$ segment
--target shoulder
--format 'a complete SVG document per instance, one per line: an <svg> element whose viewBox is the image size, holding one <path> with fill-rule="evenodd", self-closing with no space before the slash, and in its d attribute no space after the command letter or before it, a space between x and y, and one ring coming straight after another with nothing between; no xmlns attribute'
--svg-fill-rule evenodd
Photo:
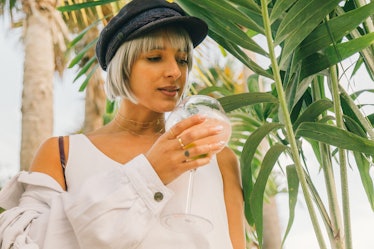
<svg viewBox="0 0 374 249"><path fill-rule="evenodd" d="M40 146L36 153L30 166L30 171L35 172L45 173L53 178L65 189L64 176L60 158L59 140L58 137L52 137L45 140ZM65 153L64 154L66 158L68 147L68 137L64 137L63 140L64 149Z"/></svg>

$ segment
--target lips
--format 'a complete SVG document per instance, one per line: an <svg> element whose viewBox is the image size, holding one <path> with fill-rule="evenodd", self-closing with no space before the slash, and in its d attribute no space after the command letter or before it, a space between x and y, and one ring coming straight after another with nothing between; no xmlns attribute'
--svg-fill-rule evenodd
<svg viewBox="0 0 374 249"><path fill-rule="evenodd" d="M179 88L174 86L169 86L171 87L162 87L157 89L160 91L164 94L168 96L174 97L179 91L180 90Z"/></svg>

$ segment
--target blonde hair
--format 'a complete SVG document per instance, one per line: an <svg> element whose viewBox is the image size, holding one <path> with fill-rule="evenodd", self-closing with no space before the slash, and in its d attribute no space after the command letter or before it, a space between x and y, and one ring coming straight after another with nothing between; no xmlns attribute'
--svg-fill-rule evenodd
<svg viewBox="0 0 374 249"><path fill-rule="evenodd" d="M156 47L163 46L165 36L172 46L181 50L187 52L188 67L188 71L190 71L192 67L193 55L193 46L190 38L187 32L182 28L181 28L171 26L159 29L146 35L126 42L120 46L110 63L108 65L107 76L105 84L105 91L109 100L114 100L120 98L126 98L137 104L137 100L131 89L129 81L130 74L133 64L140 55L140 54L151 50Z"/></svg>

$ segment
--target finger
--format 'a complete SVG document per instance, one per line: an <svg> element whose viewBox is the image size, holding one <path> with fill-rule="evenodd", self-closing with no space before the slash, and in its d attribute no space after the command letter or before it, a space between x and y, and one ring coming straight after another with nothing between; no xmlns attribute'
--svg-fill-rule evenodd
<svg viewBox="0 0 374 249"><path fill-rule="evenodd" d="M206 144L199 146L185 148L183 151L184 159L187 160L195 160L197 159L211 156L220 151L225 147L225 143L223 142L217 142L219 143L210 144Z"/></svg>
<svg viewBox="0 0 374 249"><path fill-rule="evenodd" d="M167 135L168 139L171 140L176 138L176 136L173 130L173 127L171 127L168 132Z"/></svg>
<svg viewBox="0 0 374 249"><path fill-rule="evenodd" d="M218 135L224 131L224 127L220 125L216 125L218 126L197 127L193 129L190 129L182 133L182 135L178 136L182 141L185 146L182 147L187 147L194 146L198 144L205 143L202 141L208 142L206 141L210 141L210 143L218 142L219 141L221 137L216 135Z"/></svg>
<svg viewBox="0 0 374 249"><path fill-rule="evenodd" d="M169 137L171 137L175 138L179 136L187 129L204 122L206 120L206 116L204 115L197 114L183 120L179 122L172 127L171 128L168 133L170 134Z"/></svg>

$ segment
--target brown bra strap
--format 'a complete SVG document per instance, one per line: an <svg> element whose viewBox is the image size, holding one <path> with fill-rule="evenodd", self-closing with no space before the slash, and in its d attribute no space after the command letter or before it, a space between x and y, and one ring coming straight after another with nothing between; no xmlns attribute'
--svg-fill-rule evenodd
<svg viewBox="0 0 374 249"><path fill-rule="evenodd" d="M64 141L63 136L59 136L58 140L59 144L59 148L60 160L62 168L64 179L64 181L66 189L67 190L66 178L65 175L66 161L64 147Z"/></svg>

